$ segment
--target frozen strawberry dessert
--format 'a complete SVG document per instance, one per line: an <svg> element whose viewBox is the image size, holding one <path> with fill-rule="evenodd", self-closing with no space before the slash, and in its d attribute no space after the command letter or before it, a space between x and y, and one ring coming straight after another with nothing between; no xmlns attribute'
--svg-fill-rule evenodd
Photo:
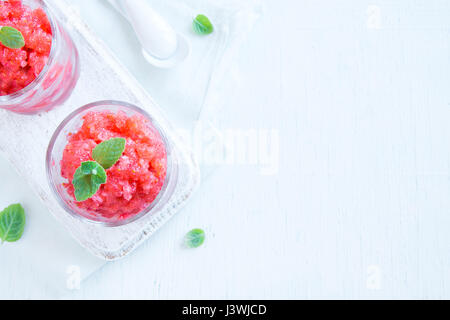
<svg viewBox="0 0 450 320"><path fill-rule="evenodd" d="M82 163L89 161L94 161L92 154L94 149L100 144L111 139L122 138L126 140L125 149L117 162L111 167L106 170L107 180L92 197L84 201L76 202L76 206L104 219L119 220L130 218L150 206L157 197L165 182L167 170L167 154L165 144L161 136L148 119L140 114L129 116L123 111L114 112L110 111L90 111L83 116L83 123L76 133L69 134L61 162L61 174L68 182L63 185L71 197L75 200L74 175Z"/></svg>
<svg viewBox="0 0 450 320"><path fill-rule="evenodd" d="M0 96L10 95L28 86L40 74L47 62L52 46L52 29L48 17L42 8L33 9L22 3L22 0L6 0L0 2L0 27L12 27L21 32L25 41L25 45L21 48L17 49L12 49L0 43Z"/></svg>

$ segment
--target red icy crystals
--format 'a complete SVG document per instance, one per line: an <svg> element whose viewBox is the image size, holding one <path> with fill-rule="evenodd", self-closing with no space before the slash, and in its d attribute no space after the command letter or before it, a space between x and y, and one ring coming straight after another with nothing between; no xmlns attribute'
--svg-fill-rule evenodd
<svg viewBox="0 0 450 320"><path fill-rule="evenodd" d="M11 49L6 47L0 43L0 96L8 95L18 91L29 85L40 73L43 69L47 61L50 54L52 42L52 32L50 23L46 14L41 8L33 9L23 4L21 0L6 0L0 2L0 26L8 26L13 27L21 32L25 40L25 46L20 49Z"/></svg>
<svg viewBox="0 0 450 320"><path fill-rule="evenodd" d="M94 196L86 201L77 203L80 208L112 220L121 220L137 214L150 205L158 195L162 188L166 177L167 165L167 155L164 143L160 135L147 119L140 115L127 116L124 112L115 113L107 111L100 112L89 112L83 118L84 122L79 130L68 137L68 143L65 148L61 165L61 173L64 178L71 182L76 170L82 162L92 160L92 150L101 142L117 137L126 138L126 147L122 156L114 166L107 170L107 181ZM74 189L72 182L64 185L74 199Z"/></svg>

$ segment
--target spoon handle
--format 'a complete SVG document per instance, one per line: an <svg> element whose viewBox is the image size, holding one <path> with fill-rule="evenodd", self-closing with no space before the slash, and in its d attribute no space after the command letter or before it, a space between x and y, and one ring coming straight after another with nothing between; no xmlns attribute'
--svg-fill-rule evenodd
<svg viewBox="0 0 450 320"><path fill-rule="evenodd" d="M142 48L142 52L146 60L153 65L164 68L172 67L186 59L190 51L190 45L184 37L176 32L168 22L157 12L151 7L147 0L108 0L112 7L125 17L132 26L139 41Z"/></svg>

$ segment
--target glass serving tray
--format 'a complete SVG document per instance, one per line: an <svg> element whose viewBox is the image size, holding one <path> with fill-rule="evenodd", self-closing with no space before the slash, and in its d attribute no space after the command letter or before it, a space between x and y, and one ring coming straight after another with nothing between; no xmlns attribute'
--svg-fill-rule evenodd
<svg viewBox="0 0 450 320"><path fill-rule="evenodd" d="M72 36L80 55L81 74L77 85L70 98L62 105L49 112L34 116L24 116L0 110L0 150L13 165L18 172L31 186L50 211L82 246L99 258L110 261L119 259L130 253L148 238L184 206L198 186L200 179L199 169L191 151L182 142L163 114L160 108L129 72L118 62L110 51L88 28L65 0L47 0L48 4ZM136 105L146 110L164 130L174 145L174 154L178 163L178 178L173 196L153 213L126 226L111 228L96 225L71 217L58 203L51 191L47 181L45 167L45 157L50 138L60 122L78 107L100 100L122 100Z"/></svg>

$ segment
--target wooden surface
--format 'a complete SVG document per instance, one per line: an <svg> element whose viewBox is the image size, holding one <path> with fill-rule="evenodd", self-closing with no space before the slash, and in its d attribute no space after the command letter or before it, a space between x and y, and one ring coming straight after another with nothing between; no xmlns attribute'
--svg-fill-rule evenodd
<svg viewBox="0 0 450 320"><path fill-rule="evenodd" d="M242 50L223 88L231 92L226 111L220 115L220 128L263 131L274 130L279 140L278 173L269 175L264 166L240 164L225 165L204 182L199 193L184 211L127 259L109 264L92 276L67 298L450 298L450 150L449 146L450 130L450 1L403 0L393 1L370 0L319 1L269 0L262 18ZM127 38L127 33L114 33L117 16L99 0L74 0L86 20L145 86L149 74L132 57L134 48L122 45ZM182 236L193 227L203 227L208 235L205 245L198 250L186 250L181 245ZM11 286L27 286L26 282L6 282ZM100 11L103 19L96 19ZM45 287L40 294L46 296Z"/></svg>

